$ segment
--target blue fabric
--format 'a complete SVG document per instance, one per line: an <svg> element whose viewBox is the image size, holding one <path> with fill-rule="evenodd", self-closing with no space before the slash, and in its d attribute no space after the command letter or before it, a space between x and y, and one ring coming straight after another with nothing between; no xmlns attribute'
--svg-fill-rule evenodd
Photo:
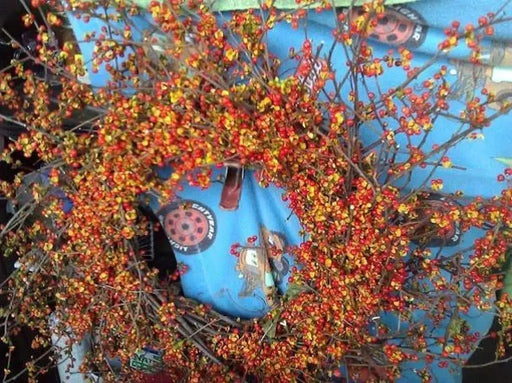
<svg viewBox="0 0 512 383"><path fill-rule="evenodd" d="M281 192L274 187L263 189L258 186L251 172L247 172L244 180L240 208L235 211L223 211L218 207L222 185L216 182L209 190L203 191L186 186L180 197L186 200L195 201L213 213L217 230L213 243L206 249L192 255L181 252L175 247L177 259L187 265L189 270L182 278L183 289L186 295L211 304L224 313L244 317L257 317L269 309L262 289L255 289L245 296L240 296L240 292L246 289L244 277L238 279L237 258L230 254L230 246L236 242L245 243L248 237L259 234L262 224L269 230L282 233L290 245L300 243L298 223L280 199ZM389 10L389 19L372 41L376 57L382 57L394 46L392 42L402 39L415 56L411 66L421 67L437 52L439 43L445 38L443 31L456 18L463 26L469 22L477 25L478 17L498 8L492 0L423 0ZM499 194L504 186L495 179L506 167L495 158L512 156L511 116L498 117L490 127L483 130L484 140L463 140L446 154L458 168L438 169L434 177L444 179L444 192L463 191L468 197L481 196L488 197ZM483 41L484 60L490 67L480 71L476 84L479 89L485 86L500 92L511 92L512 86L512 53L512 28L507 24L495 26L496 35ZM423 81L432 76L441 64L448 65L448 79L458 91L457 96L450 101L449 111L456 115L463 109L471 71L475 70L464 60L470 51L463 44L438 60L438 64L427 70L410 86L421 91ZM287 59L289 48L300 49L305 37L304 29L293 30L289 25L280 23L269 34L267 40L270 51L283 60L283 77L297 64ZM310 10L307 20L307 36L312 42L314 51L320 45L324 46L320 56L324 55L332 41L333 15L331 11L318 13ZM427 139L425 148L446 141L460 128L457 122L444 116L436 120L434 129ZM473 307L469 314L460 316L468 321L473 332L486 333L492 323L493 313L483 313ZM422 169L418 168L413 173L409 184L404 180L396 181L408 189L429 186L430 168ZM406 79L401 68L386 69L385 75L379 79L380 87L385 90L398 85ZM435 361L432 366L436 382L461 382L461 372L438 368ZM339 79L345 74L347 57L339 46L334 51L332 59ZM464 236L459 245L442 250L447 254L466 248L482 233L473 229ZM406 364L407 368L400 382L414 382L420 380L413 370L425 367L425 360ZM79 37L86 30L98 29L102 23L86 24L71 18L72 26ZM372 125L360 129L364 144L370 144L378 138ZM108 78L104 71L97 74L90 73L93 86L103 86ZM444 335L449 317L437 326L430 322L429 330L435 334ZM398 326L398 317L384 312L380 318L391 327ZM80 47L85 58L90 59L93 44L81 43ZM142 17L132 20L143 29L151 22ZM278 283L281 291L286 289L286 276ZM162 207L153 200L152 205L155 212L161 212ZM220 22L230 17L230 13L218 14ZM505 8L507 14L512 13L512 4L508 3ZM418 143L423 136L413 137L413 143ZM418 311L415 315L419 321L424 314ZM429 351L436 352L441 351L433 347ZM368 84L375 92L373 82ZM348 95L348 86L342 93ZM215 171L214 177L218 176L220 171ZM290 264L293 260L286 256ZM407 144L403 139L401 145Z"/></svg>
<svg viewBox="0 0 512 383"><path fill-rule="evenodd" d="M186 265L188 269L181 278L182 287L185 295L211 305L216 309L226 314L247 318L263 316L269 309L269 302L264 295L263 286L271 287L275 283L278 291L282 293L286 290L293 259L287 254L282 255L285 260L278 264L284 267L265 269L263 262L271 258L265 251L265 239L278 247L280 239L285 246L300 244L300 226L297 219L282 201L282 191L274 186L264 188L259 185L252 171L246 171L241 188L241 196L238 209L232 211L222 209L220 205L223 183L214 181L209 189L203 190L183 184L184 190L178 194L178 206L160 205L157 198L153 195L149 205L163 224L170 239L178 262ZM224 175L224 169L213 169L212 180L216 180ZM240 256L231 255L231 246L236 243L240 244ZM200 241L201 234L207 231L211 232L213 241L206 239ZM256 251L261 257L257 259L253 258L245 263L243 257L256 256ZM160 176L165 177L169 175L168 169L160 170ZM257 237L254 243L250 245L248 238ZM191 228L197 218L199 221L197 227ZM210 218L206 225L202 215ZM182 225L186 225L186 230L181 230ZM184 235L180 242L180 231ZM190 213L191 217L186 217L186 212ZM191 241L190 235L196 236ZM200 229L204 230L200 233L196 233Z"/></svg>

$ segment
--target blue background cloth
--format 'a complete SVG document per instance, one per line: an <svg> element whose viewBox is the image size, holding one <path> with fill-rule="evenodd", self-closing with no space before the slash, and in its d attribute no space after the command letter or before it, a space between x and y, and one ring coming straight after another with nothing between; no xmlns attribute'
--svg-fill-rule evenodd
<svg viewBox="0 0 512 383"><path fill-rule="evenodd" d="M288 219L290 212L280 198L281 192L274 187L263 189L257 185L251 173L247 172L244 180L240 208L235 212L221 210L218 206L222 185L217 183L205 192L186 186L180 198L201 202L215 214L218 226L214 244L204 251L191 255L176 253L178 261L189 265L189 270L182 278L183 288L186 295L211 304L224 313L245 317L258 317L268 310L261 290L248 297L238 297L244 283L236 269L237 259L229 253L231 245L236 242L243 243L247 237L258 235L260 225L284 233L289 244L300 244L299 225L295 217ZM468 23L476 25L480 16L498 9L499 4L488 0L424 0L393 8L389 14L389 19L383 27L390 29L394 19L398 28L418 34L414 37L383 32L371 41L376 57L383 57L390 48L397 48L389 38L407 38L406 46L415 53L411 66L421 67L436 54L440 42L445 38L443 31L455 19L463 26ZM446 153L458 168L438 169L434 178L442 178L444 182L443 192L463 191L468 197L481 196L488 197L499 194L505 185L496 181L497 175L503 172L505 165L496 158L512 157L511 116L505 115L496 119L489 128L482 129L484 140L464 140ZM509 24L495 26L495 37L483 40L484 61L490 66L478 75L477 92L484 86L507 91L512 88L512 63L508 58L512 41L512 29ZM409 86L421 90L423 81L432 76L443 63L448 67L448 81L461 89L467 86L469 72L480 69L471 67L465 60L470 51L462 45L443 57ZM290 48L300 49L305 37L304 29L293 30L289 25L281 23L268 33L267 41L270 51L283 60L283 76L297 64L286 59ZM332 40L332 29L335 25L332 11L318 13L310 10L307 20L307 37L312 41L313 51L321 45L325 46L319 57L325 54ZM426 142L425 148L444 142L461 129L459 123L452 118L440 117L435 122L434 127ZM493 313L485 313L473 308L468 315L463 315L470 325L473 332L486 333L492 323ZM405 72L398 67L385 72L379 79L380 87L385 90L398 85L405 80ZM456 382L461 380L460 370L454 371L438 368L435 361L432 368L437 382ZM414 170L407 189L429 185L430 168ZM339 46L334 51L332 62L338 79L346 73L346 55ZM85 31L98 30L103 23L97 21L87 24L70 17L71 24L79 40ZM407 363L402 382L420 381L412 370L424 368L425 360L414 363ZM442 250L446 252L455 252L470 245L480 232L473 230L465 235L459 246ZM464 108L464 91L450 101L449 113L456 115ZM374 142L378 137L373 126L368 125L361 128L361 135L365 145ZM90 73L93 87L106 85L108 77L104 70L96 74ZM449 318L439 324L428 323L433 334L444 334ZM92 54L92 43L81 43L80 47L87 62ZM381 320L393 328L397 323L396 316L384 313ZM144 30L151 22L149 16L132 20ZM512 14L512 3L504 7L507 15ZM219 22L230 17L229 13L219 14ZM153 200L153 208L157 213L160 208ZM413 142L418 143L423 136L413 137ZM371 90L376 92L375 86L369 81ZM286 289L286 277L280 288ZM435 352L441 351L434 346L430 351ZM418 320L424 313L416 312ZM405 140L399 140L400 145L406 145ZM347 86L343 94L351 90Z"/></svg>

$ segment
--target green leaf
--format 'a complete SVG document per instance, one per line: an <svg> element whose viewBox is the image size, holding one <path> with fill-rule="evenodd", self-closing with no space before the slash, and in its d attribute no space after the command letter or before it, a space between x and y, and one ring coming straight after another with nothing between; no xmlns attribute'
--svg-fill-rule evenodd
<svg viewBox="0 0 512 383"><path fill-rule="evenodd" d="M307 291L307 288L298 284L289 284L286 293L284 294L284 298L289 299L291 299L304 292Z"/></svg>
<svg viewBox="0 0 512 383"><path fill-rule="evenodd" d="M467 332L468 327L469 327L466 321L459 316L456 312L452 318L451 318L447 331L447 337L448 339L457 335L463 334Z"/></svg>
<svg viewBox="0 0 512 383"><path fill-rule="evenodd" d="M280 315L273 319L266 322L263 326L264 334L269 338L275 338L276 334L277 326L279 321Z"/></svg>
<svg viewBox="0 0 512 383"><path fill-rule="evenodd" d="M506 260L504 268L505 275L503 289L502 288L502 293L507 293L509 297L512 297L512 248L510 249L509 249L506 256Z"/></svg>
<svg viewBox="0 0 512 383"><path fill-rule="evenodd" d="M503 163L504 164L508 167L512 168L512 158L500 157L495 157L496 160Z"/></svg>

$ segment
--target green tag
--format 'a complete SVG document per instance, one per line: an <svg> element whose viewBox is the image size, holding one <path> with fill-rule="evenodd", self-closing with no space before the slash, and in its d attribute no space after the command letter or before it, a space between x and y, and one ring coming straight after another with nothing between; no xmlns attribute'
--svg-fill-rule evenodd
<svg viewBox="0 0 512 383"><path fill-rule="evenodd" d="M156 373L162 370L163 367L162 352L160 352L145 348L136 352L136 353L130 360L130 367L134 368L134 369L148 373Z"/></svg>

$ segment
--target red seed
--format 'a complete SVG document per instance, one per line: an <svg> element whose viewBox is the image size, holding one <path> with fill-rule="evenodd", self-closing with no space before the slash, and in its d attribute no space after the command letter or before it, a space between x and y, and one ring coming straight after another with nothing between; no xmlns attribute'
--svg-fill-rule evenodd
<svg viewBox="0 0 512 383"><path fill-rule="evenodd" d="M494 27L490 25L485 28L485 33L487 36L491 36L494 35Z"/></svg>

